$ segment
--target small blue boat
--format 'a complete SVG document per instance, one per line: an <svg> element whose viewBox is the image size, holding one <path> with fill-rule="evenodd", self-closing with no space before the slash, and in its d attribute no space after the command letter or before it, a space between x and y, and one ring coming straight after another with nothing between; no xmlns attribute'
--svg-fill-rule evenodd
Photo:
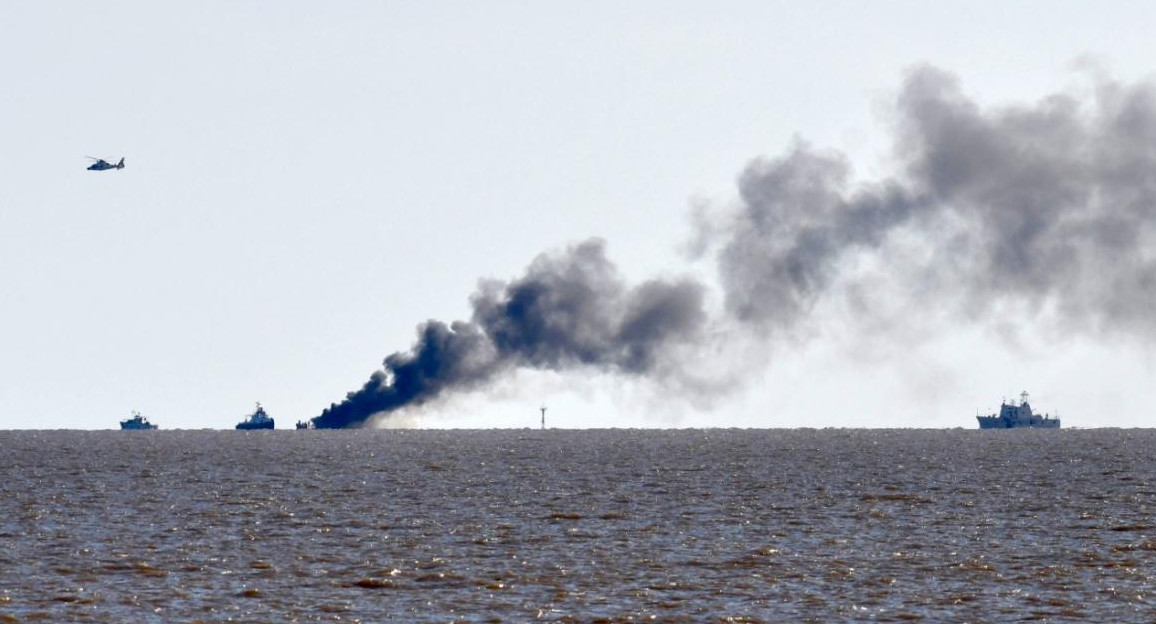
<svg viewBox="0 0 1156 624"><path fill-rule="evenodd" d="M120 426L122 430L157 430L158 426L149 422L148 419L138 412L133 410L131 418L121 421Z"/></svg>
<svg viewBox="0 0 1156 624"><path fill-rule="evenodd" d="M274 429L274 419L267 414L259 402L258 402L254 413L250 414L245 420L236 425L236 429L243 430Z"/></svg>

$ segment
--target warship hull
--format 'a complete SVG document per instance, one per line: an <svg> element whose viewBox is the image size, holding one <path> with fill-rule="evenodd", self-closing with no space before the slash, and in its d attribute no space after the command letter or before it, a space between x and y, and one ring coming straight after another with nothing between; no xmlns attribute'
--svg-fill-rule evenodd
<svg viewBox="0 0 1156 624"><path fill-rule="evenodd" d="M153 424L138 424L130 422L122 422L120 426L121 430L154 430L158 429L158 426Z"/></svg>
<svg viewBox="0 0 1156 624"><path fill-rule="evenodd" d="M978 416L979 429L1006 429L1025 428L1056 429L1060 429L1060 421L1056 418L1036 418L1028 421L1003 419L998 416Z"/></svg>
<svg viewBox="0 0 1156 624"><path fill-rule="evenodd" d="M270 419L266 421L255 423L246 421L236 424L236 430L249 430L274 429L274 421Z"/></svg>

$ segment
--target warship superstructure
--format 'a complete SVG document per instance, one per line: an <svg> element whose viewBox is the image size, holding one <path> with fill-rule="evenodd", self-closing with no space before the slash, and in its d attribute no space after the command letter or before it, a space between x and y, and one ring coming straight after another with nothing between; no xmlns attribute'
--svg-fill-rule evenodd
<svg viewBox="0 0 1156 624"><path fill-rule="evenodd" d="M1018 405L1004 401L998 414L984 415L976 415L980 429L1044 428L1049 429L1060 429L1060 420L1058 416L1052 417L1047 414L1042 415L1034 414L1028 401L1029 396L1026 391L1020 394L1021 401Z"/></svg>

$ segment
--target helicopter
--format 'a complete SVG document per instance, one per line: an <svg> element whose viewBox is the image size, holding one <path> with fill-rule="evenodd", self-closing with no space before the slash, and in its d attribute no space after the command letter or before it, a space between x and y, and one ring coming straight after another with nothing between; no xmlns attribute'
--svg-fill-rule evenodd
<svg viewBox="0 0 1156 624"><path fill-rule="evenodd" d="M86 169L96 171L102 171L110 169L122 169L125 167L124 160L125 160L123 156L118 163L112 164L103 159L88 156L87 158L96 161Z"/></svg>

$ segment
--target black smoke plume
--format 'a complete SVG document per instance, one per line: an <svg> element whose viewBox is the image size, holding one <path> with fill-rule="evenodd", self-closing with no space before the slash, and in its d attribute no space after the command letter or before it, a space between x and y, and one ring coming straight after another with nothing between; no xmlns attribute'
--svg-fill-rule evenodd
<svg viewBox="0 0 1156 624"><path fill-rule="evenodd" d="M1068 330L1150 337L1156 329L1156 159L1156 91L1150 83L1127 85L1096 76L1085 95L1053 94L1029 105L987 108L965 95L955 76L929 66L910 70L894 104L893 174L880 180L854 182L847 156L798 142L779 158L754 160L740 176L738 206L698 217L697 248L717 260L727 315L719 324L764 341L794 328L837 292L855 292L855 286L884 285L888 294L908 298L922 308L980 321L1010 309L1028 320L1044 314ZM628 289L604 255L602 242L592 240L557 256L538 257L524 277L511 283L487 282L473 297L473 319L448 325L434 320L423 324L413 350L391 355L364 386L313 420L318 427L359 426L372 415L426 402L449 390L479 388L516 366L556 370L584 367L647 377L678 369L669 356L674 346L696 342L709 323L703 308L704 287L693 281L653 281Z"/></svg>
<svg viewBox="0 0 1156 624"><path fill-rule="evenodd" d="M472 297L472 320L449 324L431 319L418 328L418 340L410 351L387 356L383 370L375 372L360 390L349 393L344 402L332 405L312 421L317 428L359 427L374 415L433 400L446 391L479 388L511 369L522 367L555 370L583 367L632 375L651 376L672 368L665 364L673 345L695 341L707 317L703 309L703 286L689 279L674 281L653 280L629 289L606 257L602 240L589 240L560 254L538 256L522 278L509 283L486 280Z"/></svg>

